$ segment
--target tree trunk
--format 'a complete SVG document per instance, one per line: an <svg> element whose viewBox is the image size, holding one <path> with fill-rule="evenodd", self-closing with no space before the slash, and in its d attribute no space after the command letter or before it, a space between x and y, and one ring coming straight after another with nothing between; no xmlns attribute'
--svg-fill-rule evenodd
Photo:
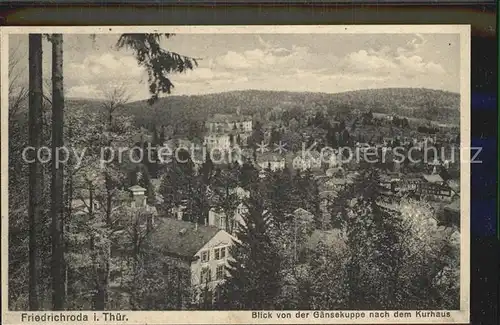
<svg viewBox="0 0 500 325"><path fill-rule="evenodd" d="M29 222L29 310L39 310L38 291L38 272L39 272L37 235L39 235L39 225L41 218L41 212L40 199L43 194L43 190L41 186L41 165L40 161L36 159L36 153L32 152L30 159L35 161L29 165L29 204L28 208ZM29 37L29 145L33 147L37 150L41 145L41 121L40 117L42 109L43 92L42 63L42 38L41 34L30 34Z"/></svg>
<svg viewBox="0 0 500 325"><path fill-rule="evenodd" d="M70 220L72 213L73 189L73 173L70 171L67 175L66 189L65 217L65 221ZM64 261L64 270L65 278L64 276L65 290L65 297L67 301L71 301L71 298L68 298L72 293L71 270L68 265L65 259ZM68 242L66 233L70 231L68 222L63 222L63 227L64 231L62 235L64 248L64 257L69 251L70 247ZM68 136L71 140L72 136L71 129Z"/></svg>
<svg viewBox="0 0 500 325"><path fill-rule="evenodd" d="M64 124L64 103L63 80L63 38L62 34L52 34L52 86L53 90L52 97L52 172L51 195L51 228L52 250L51 268L52 288L52 302L53 310L63 310L65 301L64 274L64 251L62 236L62 222L64 215L64 203L63 199L64 183L64 171L63 164L58 163L55 159L59 148L64 146L63 130Z"/></svg>

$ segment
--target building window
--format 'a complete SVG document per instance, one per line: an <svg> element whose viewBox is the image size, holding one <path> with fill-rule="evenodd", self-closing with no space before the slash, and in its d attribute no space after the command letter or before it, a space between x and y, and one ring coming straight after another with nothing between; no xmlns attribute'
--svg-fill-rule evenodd
<svg viewBox="0 0 500 325"><path fill-rule="evenodd" d="M201 262L208 262L209 260L209 251L203 251L201 254Z"/></svg>
<svg viewBox="0 0 500 325"><path fill-rule="evenodd" d="M224 259L226 255L226 247L222 247L214 249L215 260L217 260Z"/></svg>
<svg viewBox="0 0 500 325"><path fill-rule="evenodd" d="M220 280L224 279L225 273L225 265L221 264L216 267L216 280Z"/></svg>
<svg viewBox="0 0 500 325"><path fill-rule="evenodd" d="M211 281L211 271L209 267L206 267L201 270L200 282L201 284L206 283Z"/></svg>
<svg viewBox="0 0 500 325"><path fill-rule="evenodd" d="M221 215L219 219L219 228L221 229L225 229L225 216Z"/></svg>

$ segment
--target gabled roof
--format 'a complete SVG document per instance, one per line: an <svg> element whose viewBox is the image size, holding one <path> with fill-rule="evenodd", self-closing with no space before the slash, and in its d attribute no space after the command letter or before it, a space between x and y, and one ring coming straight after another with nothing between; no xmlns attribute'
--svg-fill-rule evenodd
<svg viewBox="0 0 500 325"><path fill-rule="evenodd" d="M159 246L160 250L171 255L187 258L191 258L211 239L221 230L213 226L196 225L193 223L169 218L165 218L160 223L152 235L152 239L157 246Z"/></svg>
<svg viewBox="0 0 500 325"><path fill-rule="evenodd" d="M146 191L146 189L142 187L137 185L134 185L130 187L129 190L133 192L142 191Z"/></svg>
<svg viewBox="0 0 500 325"><path fill-rule="evenodd" d="M440 183L444 181L440 175L438 174L430 174L428 175L426 174L421 175L423 176L425 180L431 183Z"/></svg>
<svg viewBox="0 0 500 325"><path fill-rule="evenodd" d="M314 215L310 212L302 208L297 208L297 209L293 211L293 216L303 221L310 222L312 222L314 219Z"/></svg>

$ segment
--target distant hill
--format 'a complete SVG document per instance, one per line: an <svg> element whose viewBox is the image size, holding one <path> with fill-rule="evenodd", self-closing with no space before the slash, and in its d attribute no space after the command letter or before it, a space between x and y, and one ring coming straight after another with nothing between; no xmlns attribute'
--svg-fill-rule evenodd
<svg viewBox="0 0 500 325"><path fill-rule="evenodd" d="M305 112L305 115L313 115L319 108L331 116L339 115L348 119L352 116L353 112L364 112L370 110L374 113L393 114L410 118L414 120L425 119L441 123L458 125L460 118L460 95L456 93L422 88L387 88L383 89L369 89L330 94L321 93L271 91L254 90L236 91L212 94L187 96L169 96L161 98L152 106L148 105L146 101L129 102L123 109L119 110L120 114L132 116L137 126L144 126L150 128L153 124L157 127L164 125L174 127L179 134L192 133L193 129L203 129L203 122L210 116L216 113L234 113L238 111L242 114L252 115L257 120L268 121L271 111ZM92 112L102 111L102 100L80 99L67 98L66 103L67 109L74 109Z"/></svg>
<svg viewBox="0 0 500 325"><path fill-rule="evenodd" d="M371 110L378 113L394 114L402 116L418 118L425 118L443 123L458 124L460 115L460 95L452 92L419 88L387 88L359 90L332 94L322 93L293 92L250 90L191 96L170 96L162 98L151 107L144 101L134 102L127 105L126 111L135 117L137 122L141 125L148 125L153 122L159 125L167 125L192 121L203 120L215 113L234 113L239 109L241 113L260 116L273 109L278 108L283 110L290 109L300 109L313 111L320 107L322 107L332 114L341 113L348 113L354 110L365 111Z"/></svg>

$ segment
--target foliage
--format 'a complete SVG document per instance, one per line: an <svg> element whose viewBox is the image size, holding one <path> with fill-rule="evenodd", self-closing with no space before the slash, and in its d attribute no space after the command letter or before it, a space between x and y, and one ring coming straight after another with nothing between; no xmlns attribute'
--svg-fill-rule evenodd
<svg viewBox="0 0 500 325"><path fill-rule="evenodd" d="M137 61L139 65L145 67L148 74L149 88L151 95L149 102L151 104L155 102L158 98L160 93L169 93L174 86L168 75L172 73L181 73L187 70L192 70L197 64L197 60L177 53L166 50L162 47L160 43L162 36L169 38L173 34L122 34L116 44L118 48L127 48L133 50Z"/></svg>
<svg viewBox="0 0 500 325"><path fill-rule="evenodd" d="M363 90L333 94L280 92L251 90L192 96L169 96L168 100L160 98L151 108L147 102L134 102L127 105L127 113L134 117L137 126L150 126L154 124L169 126L177 130L176 134L186 137L190 135L189 127L193 121L201 123L214 114L219 113L236 113L236 107L241 107L241 113L252 116L255 120L270 121L261 117L267 114L271 108L280 107L280 111L275 120L293 132L305 127L308 117L316 115L316 108L312 108L314 103L328 107L324 114L326 120L331 122L335 120L337 115L347 120L351 120L351 112L356 109L366 112L370 110L374 113L393 114L410 118L411 126L415 125L414 120L422 119L422 111L427 110L427 103L443 108L434 112L433 120L458 125L460 101L458 94L428 89L418 89L391 88L387 89ZM428 120L422 120L426 125Z"/></svg>
<svg viewBox="0 0 500 325"><path fill-rule="evenodd" d="M171 214L173 208L180 208L183 212L183 220L205 224L208 218L209 205L208 190L208 185L205 181L206 177L202 174L195 172L194 164L187 152L182 151L184 156L179 159L173 159L167 168L166 172L162 178L162 182L160 186L160 193L163 199L161 206L162 211L168 216Z"/></svg>
<svg viewBox="0 0 500 325"><path fill-rule="evenodd" d="M434 219L435 213L429 205L405 199L398 206L391 208L385 207L379 187L379 182L376 170L363 170L352 185L339 193L338 199L330 209L333 225L346 234L347 253L344 259L344 264L336 272L344 272L347 286L344 308L367 309L452 309L458 307L458 270L459 252L456 234L453 229L439 227Z"/></svg>
<svg viewBox="0 0 500 325"><path fill-rule="evenodd" d="M238 228L236 235L238 239L230 249L230 254L232 258L229 262L228 275L223 290L225 295L230 298L228 309L249 310L274 310L275 297L279 294L279 272L280 258L269 236L270 220L264 208L261 190L256 186L250 191L250 195L245 203L249 212L243 215L244 224Z"/></svg>
<svg viewBox="0 0 500 325"><path fill-rule="evenodd" d="M233 223L231 219L241 202L241 199L236 190L238 186L238 175L239 169L237 165L232 165L224 169L218 169L215 174L212 184L213 194L212 198L213 202L213 206L217 212L223 212L226 217L226 223L225 228L229 233L233 233Z"/></svg>

